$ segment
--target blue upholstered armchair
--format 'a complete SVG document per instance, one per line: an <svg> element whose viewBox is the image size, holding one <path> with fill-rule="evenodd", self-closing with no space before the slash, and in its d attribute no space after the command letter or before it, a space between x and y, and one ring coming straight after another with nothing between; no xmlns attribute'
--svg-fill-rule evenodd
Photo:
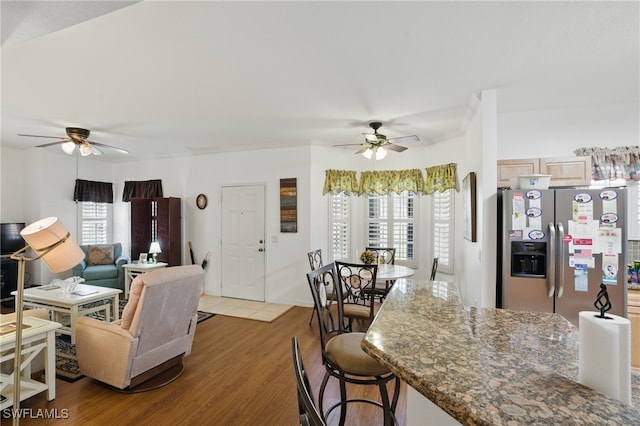
<svg viewBox="0 0 640 426"><path fill-rule="evenodd" d="M79 245L85 254L85 259L79 264L72 269L73 275L84 278L86 284L120 289L124 291L124 272L122 265L130 263L130 257L122 255L122 247L121 243L114 243L112 244L88 245Z"/></svg>

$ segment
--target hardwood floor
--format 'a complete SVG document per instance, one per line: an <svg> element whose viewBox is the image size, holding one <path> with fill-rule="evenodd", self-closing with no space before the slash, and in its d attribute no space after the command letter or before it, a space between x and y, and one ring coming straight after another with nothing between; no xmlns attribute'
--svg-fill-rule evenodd
<svg viewBox="0 0 640 426"><path fill-rule="evenodd" d="M294 307L271 323L228 317L219 315L197 325L192 354L185 358L185 370L182 376L172 383L159 389L143 393L125 394L114 391L87 377L73 383L57 380L56 400L47 402L44 392L21 403L21 408L30 408L33 415L52 413L63 416L68 412L68 419L22 418L21 424L49 425L59 422L69 425L204 425L298 425L296 392L291 359L291 336L297 336L316 401L320 384L325 371L320 359L319 336L315 319L312 328L308 324L312 308ZM347 420L347 425L371 425L382 424L381 409L365 404L350 404ZM349 385L348 395L380 400L377 387ZM339 399L338 387L335 379L330 379L325 398L325 408ZM401 425L405 425L406 388L403 383L396 415ZM337 424L337 412L328 419L330 424ZM44 412L37 409L58 410Z"/></svg>

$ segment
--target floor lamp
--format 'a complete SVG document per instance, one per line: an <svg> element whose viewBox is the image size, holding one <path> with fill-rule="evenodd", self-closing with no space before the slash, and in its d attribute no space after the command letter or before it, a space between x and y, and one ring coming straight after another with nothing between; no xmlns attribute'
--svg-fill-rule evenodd
<svg viewBox="0 0 640 426"><path fill-rule="evenodd" d="M21 373L23 303L25 266L27 261L33 261L41 258L52 272L57 273L67 271L82 261L85 256L83 252L62 223L57 217L49 217L33 223L23 229L20 233L27 245L11 255L11 259L16 260L18 264L18 277L15 306L16 314L16 332L14 358L13 389L13 425L19 424L20 412L20 395ZM24 254L29 248L35 253L35 257L28 257Z"/></svg>

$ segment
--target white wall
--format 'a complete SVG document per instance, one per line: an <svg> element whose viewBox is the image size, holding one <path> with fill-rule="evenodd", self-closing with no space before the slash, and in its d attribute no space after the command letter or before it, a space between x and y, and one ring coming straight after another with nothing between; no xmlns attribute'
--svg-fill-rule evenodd
<svg viewBox="0 0 640 426"><path fill-rule="evenodd" d="M27 151L14 149L5 147L0 147L0 182L2 182L2 190L0 194L0 221L4 223L16 222L20 222L24 221L24 208L23 201L24 184L25 164L27 160Z"/></svg>
<svg viewBox="0 0 640 426"><path fill-rule="evenodd" d="M481 219L483 202L482 193L482 182L485 181L482 171L483 167L482 158L483 146L482 142L483 134L483 110L481 103L470 122L465 136L463 153L467 161L466 167L457 169L460 177L461 192L456 197L456 263L455 272L456 280L462 301L465 305L480 306L482 282L479 278L482 274L482 264L480 260L481 246L483 239L483 232ZM472 242L464 238L464 194L462 190L462 181L469 172L475 172L477 180L476 184L477 232L477 242Z"/></svg>
<svg viewBox="0 0 640 426"><path fill-rule="evenodd" d="M482 204L479 208L478 225L481 230L481 250L477 253L473 253L473 257L477 256L477 261L482 264L482 282L480 300L480 306L487 307L495 307L496 291L496 274L497 228L496 218L497 208L497 191L495 183L497 179L498 126L497 119L497 92L493 90L482 91L481 107L482 111L482 178L478 181L479 193L479 199ZM466 261L474 261L470 256Z"/></svg>
<svg viewBox="0 0 640 426"><path fill-rule="evenodd" d="M574 156L574 149L582 147L600 147L637 146L640 140L640 130L639 121L640 113L638 101L629 103L605 104L589 107L573 108L568 106L535 110L508 112L498 112L498 159L549 157ZM503 93L498 91L498 104Z"/></svg>

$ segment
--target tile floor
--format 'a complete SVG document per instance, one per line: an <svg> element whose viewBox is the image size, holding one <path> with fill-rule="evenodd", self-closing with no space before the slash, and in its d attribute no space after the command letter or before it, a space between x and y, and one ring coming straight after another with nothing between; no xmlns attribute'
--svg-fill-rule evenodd
<svg viewBox="0 0 640 426"><path fill-rule="evenodd" d="M292 307L291 305L258 302L254 301L214 296L206 295L202 295L199 304L199 310L213 313L223 315L268 322L272 321Z"/></svg>

